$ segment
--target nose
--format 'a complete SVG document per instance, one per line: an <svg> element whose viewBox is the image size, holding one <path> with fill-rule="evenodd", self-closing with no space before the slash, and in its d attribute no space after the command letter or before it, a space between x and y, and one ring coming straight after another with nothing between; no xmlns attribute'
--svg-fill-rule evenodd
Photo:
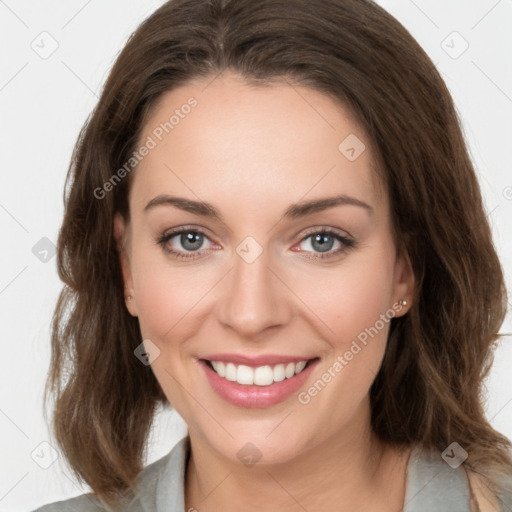
<svg viewBox="0 0 512 512"><path fill-rule="evenodd" d="M233 267L226 277L220 290L222 295L217 302L217 317L221 324L234 330L242 339L253 339L265 331L285 325L293 315L293 306L290 300L291 293L284 280L273 267L267 256L268 252L264 250L252 263L247 261L236 252L233 257Z"/></svg>

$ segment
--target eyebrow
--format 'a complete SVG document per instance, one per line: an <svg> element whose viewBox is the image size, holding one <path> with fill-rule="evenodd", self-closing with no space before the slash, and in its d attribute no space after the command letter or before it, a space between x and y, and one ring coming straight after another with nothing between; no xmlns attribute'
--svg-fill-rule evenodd
<svg viewBox="0 0 512 512"><path fill-rule="evenodd" d="M345 195L338 195L336 196L296 203L289 206L284 213L283 218L295 219L325 210L337 206L348 205L360 207L367 211L369 215L373 215L373 208L365 202L359 199ZM224 219L220 212L211 204L203 201L197 201L181 197L162 194L155 197L146 205L143 211L146 212L158 206L162 206L169 205L194 214L205 217L216 218L224 223Z"/></svg>

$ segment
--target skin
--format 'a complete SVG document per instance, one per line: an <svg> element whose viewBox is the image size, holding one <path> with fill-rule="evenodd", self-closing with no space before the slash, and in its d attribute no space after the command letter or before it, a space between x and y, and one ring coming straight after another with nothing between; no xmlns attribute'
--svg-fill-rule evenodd
<svg viewBox="0 0 512 512"><path fill-rule="evenodd" d="M392 233L389 199L376 171L376 156L371 141L347 109L317 91L284 82L265 87L249 85L238 76L227 71L219 77L193 81L164 95L146 121L141 142L193 95L199 104L136 166L129 198L130 223L117 214L113 226L119 249L129 311L139 319L143 338L151 340L161 351L151 367L166 396L188 425L192 451L186 474L186 510L213 511L251 510L336 510L397 511L404 505L406 467L410 450L383 446L371 433L369 390L384 356L389 330L388 322L308 404L300 404L295 393L281 403L259 410L233 406L214 393L197 361L209 354L224 352L249 355L278 354L321 358L302 390L307 390L351 345L352 341L402 298L409 303L395 316L406 314L412 300L414 280L409 259L396 251ZM155 241L160 235L180 226L201 229L206 233L199 258L178 260ZM341 205L297 219L283 219L284 210L294 203L338 195L344 194L368 203L373 211L354 205ZM212 203L224 219L206 218L165 204L143 212L148 202L163 193ZM334 238L329 240L331 258L320 259L322 253L309 234L321 233L327 227L354 241L354 247L346 247ZM355 134L367 148L352 162L337 147L350 134ZM249 264L235 250L248 235L254 238L264 252ZM257 447L262 457L256 465L247 468L236 455L248 441ZM195 254L175 236L165 244L185 254Z"/></svg>

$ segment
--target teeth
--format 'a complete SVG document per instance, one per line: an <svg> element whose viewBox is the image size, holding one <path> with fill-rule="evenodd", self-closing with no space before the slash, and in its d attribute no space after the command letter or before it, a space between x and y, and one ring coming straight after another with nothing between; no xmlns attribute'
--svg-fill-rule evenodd
<svg viewBox="0 0 512 512"><path fill-rule="evenodd" d="M306 365L306 361L302 361L298 363L297 362L295 369L295 374L297 374L301 372L305 367Z"/></svg>
<svg viewBox="0 0 512 512"><path fill-rule="evenodd" d="M261 386L266 386L271 385L274 381L274 376L272 367L268 366L261 366L263 367L258 367L254 370L250 369L254 375L254 384Z"/></svg>
<svg viewBox="0 0 512 512"><path fill-rule="evenodd" d="M274 382L278 382L283 381L286 377L284 364L279 364L274 367L273 372L273 380Z"/></svg>
<svg viewBox="0 0 512 512"><path fill-rule="evenodd" d="M285 377L287 378L291 378L295 373L296 364L294 363L288 363L285 370Z"/></svg>
<svg viewBox="0 0 512 512"><path fill-rule="evenodd" d="M243 365L239 365L237 371L237 379L236 379L238 383L248 385L252 385L254 382L254 371L250 367Z"/></svg>
<svg viewBox="0 0 512 512"><path fill-rule="evenodd" d="M227 363L225 370L225 378L228 380L232 381L236 381L237 379L237 370L236 366L232 363Z"/></svg>
<svg viewBox="0 0 512 512"><path fill-rule="evenodd" d="M275 382L280 382L302 372L308 361L302 361L297 363L279 364L272 367L268 365L254 368L244 365L236 365L232 363L225 363L221 361L211 361L212 367L218 375L230 381L237 382L243 385L249 385L268 386Z"/></svg>

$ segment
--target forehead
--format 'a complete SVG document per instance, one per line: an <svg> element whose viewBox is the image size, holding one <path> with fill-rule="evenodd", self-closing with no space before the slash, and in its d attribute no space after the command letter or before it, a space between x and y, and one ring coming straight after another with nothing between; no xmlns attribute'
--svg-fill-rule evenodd
<svg viewBox="0 0 512 512"><path fill-rule="evenodd" d="M257 212L276 205L340 194L350 195L371 203L376 209L388 207L376 170L372 143L348 109L318 91L284 82L265 86L248 84L236 75L225 73L218 77L192 81L163 95L152 110L145 123L139 143L151 148L136 167L130 198L133 206L140 209L154 196L163 193L181 194L194 199L201 199L238 210Z"/></svg>

